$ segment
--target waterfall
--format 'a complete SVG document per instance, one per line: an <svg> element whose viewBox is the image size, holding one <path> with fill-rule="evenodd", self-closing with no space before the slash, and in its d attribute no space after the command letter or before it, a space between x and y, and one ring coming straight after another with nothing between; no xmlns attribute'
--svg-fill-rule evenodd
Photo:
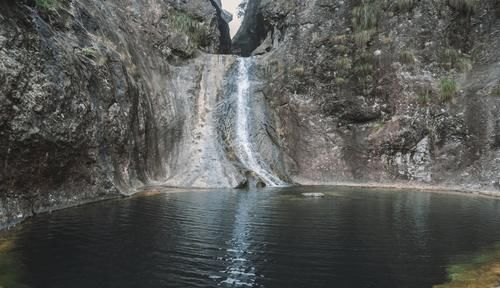
<svg viewBox="0 0 500 288"><path fill-rule="evenodd" d="M274 175L268 165L261 158L259 153L255 148L251 140L251 133L252 129L251 122L250 108L251 86L249 71L252 65L252 58L239 58L238 63L237 85L236 114L236 151L242 164L244 165L246 169L255 173L265 182L267 186L283 186L287 184L278 177Z"/></svg>

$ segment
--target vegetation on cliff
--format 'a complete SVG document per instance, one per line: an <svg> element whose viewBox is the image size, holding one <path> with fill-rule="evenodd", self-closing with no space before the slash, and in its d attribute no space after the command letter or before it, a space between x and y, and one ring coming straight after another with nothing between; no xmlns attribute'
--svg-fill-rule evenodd
<svg viewBox="0 0 500 288"><path fill-rule="evenodd" d="M48 10L48 9L52 9L55 8L58 2L58 0L36 0L36 3L37 7Z"/></svg>
<svg viewBox="0 0 500 288"><path fill-rule="evenodd" d="M436 288L492 288L500 286L500 244L496 247L482 252L482 253L472 257L471 259L467 259L463 264L456 264L449 267L448 271L450 282L445 284L433 286Z"/></svg>

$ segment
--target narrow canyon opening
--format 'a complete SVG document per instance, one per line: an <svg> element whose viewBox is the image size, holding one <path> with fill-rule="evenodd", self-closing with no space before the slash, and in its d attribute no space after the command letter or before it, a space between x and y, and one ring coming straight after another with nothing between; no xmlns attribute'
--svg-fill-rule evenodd
<svg viewBox="0 0 500 288"><path fill-rule="evenodd" d="M244 6L247 2L243 0L221 0L223 9L228 12L232 15L232 19L229 23L230 34L231 40L236 35L241 25L243 20Z"/></svg>
<svg viewBox="0 0 500 288"><path fill-rule="evenodd" d="M232 18L229 22L229 31L232 42L231 49L231 54L247 57L251 56L254 51L261 45L268 36L270 29L269 25L265 24L264 18L259 9L260 1L258 0L221 0L224 12L232 14ZM263 49L262 53L269 52L269 49Z"/></svg>

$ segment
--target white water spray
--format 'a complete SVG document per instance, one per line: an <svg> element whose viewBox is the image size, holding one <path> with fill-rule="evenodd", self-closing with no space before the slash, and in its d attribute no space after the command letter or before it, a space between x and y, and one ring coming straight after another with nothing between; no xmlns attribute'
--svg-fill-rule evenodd
<svg viewBox="0 0 500 288"><path fill-rule="evenodd" d="M249 71L252 62L252 58L240 58L238 65L237 89L236 134L237 152L241 162L249 171L253 171L255 173L265 182L267 186L283 186L287 184L278 177L273 174L266 163L260 159L258 152L256 152L250 140L250 130L249 121L250 117L249 112L249 98L251 95Z"/></svg>

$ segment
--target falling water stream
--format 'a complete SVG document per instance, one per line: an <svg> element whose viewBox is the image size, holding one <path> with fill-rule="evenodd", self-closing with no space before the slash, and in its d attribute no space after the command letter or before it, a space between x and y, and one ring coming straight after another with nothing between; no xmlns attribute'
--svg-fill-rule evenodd
<svg viewBox="0 0 500 288"><path fill-rule="evenodd" d="M284 186L287 184L278 177L274 175L269 167L261 158L255 148L251 140L252 127L248 119L252 119L250 113L250 99L252 95L250 75L251 67L252 69L253 58L249 58L239 58L238 62L237 89L237 103L236 132L237 152L241 162L248 170L255 173L265 182L267 186Z"/></svg>

